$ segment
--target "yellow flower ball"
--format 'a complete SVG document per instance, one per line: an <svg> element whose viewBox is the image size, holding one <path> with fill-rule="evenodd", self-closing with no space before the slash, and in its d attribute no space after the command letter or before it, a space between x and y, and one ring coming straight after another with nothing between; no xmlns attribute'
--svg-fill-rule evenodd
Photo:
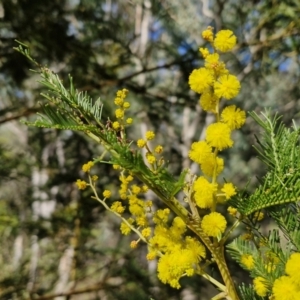
<svg viewBox="0 0 300 300"><path fill-rule="evenodd" d="M232 105L225 108L224 109L221 114L221 121L225 123L229 126L231 130L233 130L241 128L244 124L246 120L246 115L245 111L241 110L234 105Z"/></svg>
<svg viewBox="0 0 300 300"><path fill-rule="evenodd" d="M122 98L118 97L116 97L114 101L115 105L120 106L122 106L124 102L124 100Z"/></svg>
<svg viewBox="0 0 300 300"><path fill-rule="evenodd" d="M134 240L132 241L131 241L130 246L131 247L129 248L136 249L138 245L138 242Z"/></svg>
<svg viewBox="0 0 300 300"><path fill-rule="evenodd" d="M233 98L238 95L241 86L239 81L236 76L232 75L223 75L219 77L219 78L214 84L214 92L216 96L220 98L223 97L228 100L232 99Z"/></svg>
<svg viewBox="0 0 300 300"><path fill-rule="evenodd" d="M89 161L89 162L83 165L82 168L83 172L89 172L90 170L94 165L95 164L91 161Z"/></svg>
<svg viewBox="0 0 300 300"><path fill-rule="evenodd" d="M115 123L114 121L112 125L113 129L118 130L120 127L120 123L117 121L115 121Z"/></svg>
<svg viewBox="0 0 300 300"><path fill-rule="evenodd" d="M124 110L122 109L117 109L116 108L115 113L117 119L122 119L124 116Z"/></svg>
<svg viewBox="0 0 300 300"><path fill-rule="evenodd" d="M189 77L189 84L191 89L197 93L201 93L208 89L209 87L213 86L214 81L213 72L205 68L199 68L201 69L197 69L193 70Z"/></svg>
<svg viewBox="0 0 300 300"><path fill-rule="evenodd" d="M232 147L233 143L230 136L231 132L230 128L226 124L219 122L218 123L214 123L210 125L207 127L206 136L206 140L209 145L218 149L218 150L222 150L226 148Z"/></svg>
<svg viewBox="0 0 300 300"><path fill-rule="evenodd" d="M274 300L299 300L300 298L300 292L299 288L292 279L291 277L287 276L282 276L275 280L272 289Z"/></svg>
<svg viewBox="0 0 300 300"><path fill-rule="evenodd" d="M152 131L147 131L145 135L146 138L149 142L149 140L153 140L155 137L155 133Z"/></svg>
<svg viewBox="0 0 300 300"><path fill-rule="evenodd" d="M222 52L226 52L232 50L236 44L237 39L236 38L236 37L231 30L220 30L216 35L215 39L214 40L214 47L218 50Z"/></svg>
<svg viewBox="0 0 300 300"><path fill-rule="evenodd" d="M202 54L203 58L206 58L210 53L208 49L206 48L199 48L199 52Z"/></svg>
<svg viewBox="0 0 300 300"><path fill-rule="evenodd" d="M205 160L208 155L211 155L212 151L212 148L204 141L198 141L200 142L195 142L191 145L191 149L188 154L190 159L200 164Z"/></svg>
<svg viewBox="0 0 300 300"><path fill-rule="evenodd" d="M146 145L146 141L142 139L139 139L137 142L137 146L140 148L142 148Z"/></svg>
<svg viewBox="0 0 300 300"><path fill-rule="evenodd" d="M231 183L225 183L222 188L221 191L225 194L226 200L230 199L232 196L236 195L236 191L234 185Z"/></svg>
<svg viewBox="0 0 300 300"><path fill-rule="evenodd" d="M217 176L223 171L224 167L224 161L222 158L216 157L215 156L215 155L211 153L211 154L207 156L205 160L201 163L201 170L203 173L205 175L209 177L213 177L213 175Z"/></svg>
<svg viewBox="0 0 300 300"><path fill-rule="evenodd" d="M201 208L211 208L213 204L213 196L216 190L216 185L213 184L208 181L205 177L201 176L194 182L194 183L193 187L195 192L194 195L195 201L197 205Z"/></svg>
<svg viewBox="0 0 300 300"><path fill-rule="evenodd" d="M217 103L218 105L219 99L213 92L209 91L206 92L203 92L201 96L199 101L200 105L201 106L203 110L211 112L216 113Z"/></svg>
<svg viewBox="0 0 300 300"><path fill-rule="evenodd" d="M127 124L129 125L133 123L133 119L131 118L127 118L126 121Z"/></svg>
<svg viewBox="0 0 300 300"><path fill-rule="evenodd" d="M264 278L260 277L256 277L253 281L254 289L257 295L263 297L265 297L267 295L268 289L266 284L266 280Z"/></svg>
<svg viewBox="0 0 300 300"><path fill-rule="evenodd" d="M299 276L300 266L300 253L293 253L289 258L286 264L286 265L285 269L286 273L292 277L297 276ZM299 283L300 283L300 278L299 281L298 279Z"/></svg>
<svg viewBox="0 0 300 300"><path fill-rule="evenodd" d="M158 154L161 154L163 151L163 147L161 145L157 145L159 146L156 146L154 151Z"/></svg>
<svg viewBox="0 0 300 300"><path fill-rule="evenodd" d="M214 37L212 29L213 31L213 28L212 27L208 27L207 29L202 32L202 36L204 40L206 40L210 42L212 42Z"/></svg>
<svg viewBox="0 0 300 300"><path fill-rule="evenodd" d="M103 195L105 198L110 198L111 196L111 191L107 190L104 190Z"/></svg>
<svg viewBox="0 0 300 300"><path fill-rule="evenodd" d="M78 188L79 189L83 190L87 187L87 183L86 182L79 179L76 181L76 184Z"/></svg>
<svg viewBox="0 0 300 300"><path fill-rule="evenodd" d="M254 266L254 259L252 255L248 254L243 254L241 257L240 262L241 260L241 264L245 266L248 270L252 270Z"/></svg>
<svg viewBox="0 0 300 300"><path fill-rule="evenodd" d="M237 212L237 209L233 207L229 206L227 210L230 215L235 216L236 216Z"/></svg>
<svg viewBox="0 0 300 300"><path fill-rule="evenodd" d="M208 235L208 236L217 237L221 235L225 231L227 223L225 218L224 217L224 216L217 212L213 212L209 214L204 216L201 223L201 228L203 229L204 233Z"/></svg>

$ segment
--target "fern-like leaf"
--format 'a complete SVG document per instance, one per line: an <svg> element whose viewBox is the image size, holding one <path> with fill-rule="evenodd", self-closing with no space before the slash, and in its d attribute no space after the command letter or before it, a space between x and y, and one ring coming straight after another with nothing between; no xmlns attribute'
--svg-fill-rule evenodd
<svg viewBox="0 0 300 300"><path fill-rule="evenodd" d="M248 215L256 211L282 204L296 202L300 200L300 175L299 177L300 167L299 133L295 125L292 129L286 128L279 120L276 116L272 119L267 115L263 113L263 118L259 118L254 112L252 116L262 128L264 131L260 140L259 139L256 148L262 161L267 165L268 171L261 183L255 191L250 197L246 198L239 196L233 199L230 204L236 207L243 215Z"/></svg>

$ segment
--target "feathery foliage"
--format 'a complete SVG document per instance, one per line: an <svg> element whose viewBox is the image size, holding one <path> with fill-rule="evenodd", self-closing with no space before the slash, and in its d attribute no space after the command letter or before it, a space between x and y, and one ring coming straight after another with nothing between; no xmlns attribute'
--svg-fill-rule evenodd
<svg viewBox="0 0 300 300"><path fill-rule="evenodd" d="M255 113L249 113L260 126L263 130L261 137L256 137L258 146L255 146L260 158L267 166L267 173L252 195L247 198L242 196L234 198L230 203L236 207L242 214L247 215L263 209L286 203L296 202L300 200L300 179L299 175L300 167L299 136L299 130L295 125L290 129L285 126L276 115L272 118L267 114L262 114L261 118Z"/></svg>

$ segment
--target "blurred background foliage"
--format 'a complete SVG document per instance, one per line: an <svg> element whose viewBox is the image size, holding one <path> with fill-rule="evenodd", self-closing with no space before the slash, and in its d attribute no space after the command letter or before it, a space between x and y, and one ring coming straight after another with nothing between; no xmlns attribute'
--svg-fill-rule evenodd
<svg viewBox="0 0 300 300"><path fill-rule="evenodd" d="M233 74L237 74L242 84L241 94L232 102L245 110L258 112L267 108L282 115L285 123L289 126L293 120L299 121L300 92L299 87L300 1L256 0L191 0L185 1L171 0L3 0L0 4L0 242L0 299L179 299L208 299L217 292L199 278L182 279L182 288L178 291L163 285L156 278L154 261L150 263L145 260L146 249L144 245L135 250L129 249L130 237L120 236L119 221L108 214L92 199L89 191L79 192L74 184L77 178L84 179L81 169L82 164L99 155L99 147L76 132L28 128L19 122L24 118L32 120L40 109L42 87L38 82L38 75L28 70L34 66L13 49L16 39L28 45L34 58L54 71L67 83L67 76L71 73L78 90L85 90L96 99L99 95L104 103L104 120L113 115L113 98L118 89L127 87L132 105L130 113L135 119L129 135L140 139L148 129L157 132L157 141L163 144L171 172L177 176L182 168L191 168L194 173L199 170L187 157L191 143L202 138L205 128L212 118L197 106L198 96L190 91L187 82L192 69L203 64L197 48L206 46L200 34L209 25L218 30L225 28L234 31L238 38L238 44L232 53L223 56ZM258 160L252 147L258 130L254 121L248 118L247 123L235 137L235 147L224 153L226 168L223 176L242 189L248 182L248 189L255 187L256 179L264 174L264 169ZM99 191L109 188L114 191L114 199L118 198L118 174L107 165L97 165L95 172L99 177ZM237 282L242 279L241 270L234 269Z"/></svg>

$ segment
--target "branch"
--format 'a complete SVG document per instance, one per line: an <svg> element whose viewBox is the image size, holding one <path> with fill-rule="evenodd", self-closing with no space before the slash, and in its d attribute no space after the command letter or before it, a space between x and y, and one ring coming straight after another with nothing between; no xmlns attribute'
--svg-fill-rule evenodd
<svg viewBox="0 0 300 300"><path fill-rule="evenodd" d="M101 282L93 286L88 287L75 290L70 290L72 291L60 293L47 295L36 298L31 298L34 300L48 300L53 299L57 297L64 296L68 296L81 294L90 292L97 291L104 288L105 285Z"/></svg>
<svg viewBox="0 0 300 300"><path fill-rule="evenodd" d="M4 123L19 119L22 117L25 117L38 112L40 111L40 108L29 108L19 113L14 114L16 115L11 115L0 119L0 124L4 124Z"/></svg>

